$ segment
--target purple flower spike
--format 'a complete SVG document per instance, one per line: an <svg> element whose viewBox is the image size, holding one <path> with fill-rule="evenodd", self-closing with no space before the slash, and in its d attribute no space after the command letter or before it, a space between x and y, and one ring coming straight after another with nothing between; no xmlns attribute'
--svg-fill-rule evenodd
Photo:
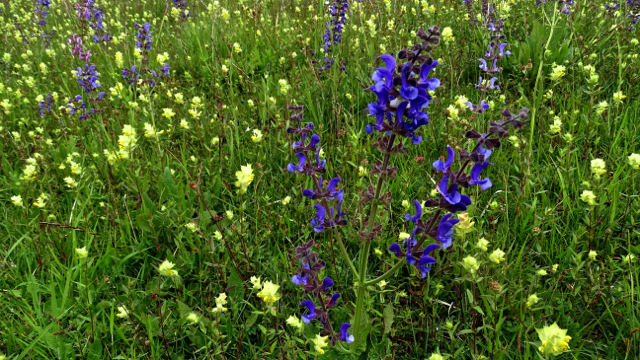
<svg viewBox="0 0 640 360"><path fill-rule="evenodd" d="M326 212L323 206L322 206L318 204L314 204L314 206L317 212L315 213L316 218L312 219L310 222L311 225L314 226L314 230L319 233L323 232L325 228L324 225L325 216Z"/></svg>
<svg viewBox="0 0 640 360"><path fill-rule="evenodd" d="M453 236L453 227L460 221L457 219L450 219L453 214L451 213L446 215L442 218L437 230L436 240L442 243L443 248L447 249L451 246L453 239L452 234Z"/></svg>

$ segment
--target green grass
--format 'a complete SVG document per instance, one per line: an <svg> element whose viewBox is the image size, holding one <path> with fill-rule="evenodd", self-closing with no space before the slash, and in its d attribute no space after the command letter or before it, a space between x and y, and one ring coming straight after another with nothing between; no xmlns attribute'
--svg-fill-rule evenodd
<svg viewBox="0 0 640 360"><path fill-rule="evenodd" d="M222 1L217 9L204 2L188 1L195 16L183 22L171 16L172 2L98 2L115 41L103 46L85 38L107 99L95 105L104 111L85 121L60 109L81 92L70 71L84 64L70 55L67 37L82 32L71 1L53 1L46 30L57 30L46 53L42 38L16 39L15 15L25 34L43 32L33 24L33 1L1 1L2 53L11 54L0 63L0 99L13 105L0 108L0 200L0 359L158 359L297 359L354 358L332 349L318 356L309 340L322 330L316 321L300 332L285 323L288 316L302 316L304 292L289 281L299 268L293 249L312 239L320 245L315 248L327 265L322 275L332 277L343 297L330 313L334 328L354 317L356 298L353 276L331 233L316 234L308 223L315 211L301 191L313 186L311 179L286 172L287 163L297 161L290 147L298 138L286 133L291 104L303 104L305 120L314 122L327 160L327 176L343 178L348 225L340 230L350 256L360 259L358 237L369 208L360 204L361 194L378 177L358 174L384 156L373 147L376 137L365 132L367 104L375 98L367 89L381 53L395 53L417 40L410 32L436 25L451 28L456 41L440 44L430 55L441 62L434 74L443 82L429 108L430 124L419 131L425 141L418 145L406 144L407 154L390 158L399 175L383 188L394 195L389 212L378 209L384 234L371 244L370 278L379 276L396 262L386 248L411 228L404 218L403 200L426 200L439 177L430 164L446 153L446 146L470 150L475 143L462 137L471 128L485 133L503 108L529 107L536 116L494 152L487 172L494 184L488 192L467 191L474 204L467 212L475 223L468 234L460 234L425 279L405 265L381 286L368 287L365 302L368 338L361 359L425 359L435 352L457 359L541 359L537 329L555 322L571 336L570 350L559 357L579 359L640 359L639 273L637 260L622 261L629 254L639 255L640 172L628 165L628 156L640 149L638 32L627 32L626 1L617 16L604 15L604 1L577 0L570 16L553 13L554 5L521 0L510 5L504 33L512 54L501 61L500 90L487 96L493 107L480 116L461 110L457 121L445 111L462 94L477 104L478 61L490 41L481 21L470 25L463 2L353 2L342 42L335 50L336 66L320 75L310 53L322 48L324 2ZM149 67L158 70L157 54L168 53L171 74L154 87L131 87L119 76L121 67L142 64L134 57L135 23L152 22L153 47ZM280 285L281 298L272 309L261 301L249 280L253 275ZM109 162L104 152L116 152L125 124L136 129L136 143L127 158ZM256 175L247 193L239 196L234 185L237 170L250 163ZM36 98L55 91L52 112L41 118ZM158 267L166 259L176 264L180 278L160 277ZM595 180L589 163L598 157L606 162L606 173ZM475 277L460 264L469 255L482 262ZM227 313L211 313L220 292L228 294ZM203 100L202 116L195 118L187 112L194 96ZM488 253L501 248L507 260L496 266L488 260ZM549 78L555 63L566 65L565 76L557 82ZM21 180L30 158L38 172L32 181ZM589 206L579 198L585 189L595 192L597 205ZM594 66L598 84L589 85L582 65ZM164 132L157 139L145 136L145 122ZM549 131L556 115L563 121L559 135ZM486 253L474 246L483 237L491 243ZM43 192L49 197L41 209L33 204ZM88 260L79 260L74 249L87 248ZM263 141L252 142L252 129L262 130ZM605 100L609 106L600 116L594 107ZM130 312L127 320L116 316L123 305ZM612 98L619 90L627 97L619 105ZM533 293L541 299L533 307L525 304ZM291 87L284 95L278 82L283 78ZM186 320L191 311L199 315L197 325ZM175 110L174 118L162 117L165 107ZM123 66L116 63L115 52L122 52ZM21 206L13 205L12 196L22 196ZM78 184L71 188L64 181L69 176ZM339 71L339 59L346 60L346 71ZM592 249L599 254L594 262L587 255ZM122 83L120 94L108 90ZM234 218L217 219L230 210ZM175 102L177 92L183 95L184 103ZM74 174L71 159L81 169ZM194 221L196 232L184 226ZM367 21L376 24L374 36Z"/></svg>

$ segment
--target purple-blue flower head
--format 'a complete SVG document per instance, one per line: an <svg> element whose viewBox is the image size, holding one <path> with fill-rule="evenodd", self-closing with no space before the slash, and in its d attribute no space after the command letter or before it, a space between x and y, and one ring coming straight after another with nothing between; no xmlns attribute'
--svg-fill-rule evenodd
<svg viewBox="0 0 640 360"><path fill-rule="evenodd" d="M315 232L319 233L324 231L325 227L324 225L326 212L323 206L318 204L314 204L314 207L317 211L314 218L310 221L310 223L314 228Z"/></svg>
<svg viewBox="0 0 640 360"><path fill-rule="evenodd" d="M347 323L343 323L340 328L341 330L339 335L339 339L348 343L352 343L354 340L354 336L349 333L348 330L351 326L351 324Z"/></svg>
<svg viewBox="0 0 640 360"><path fill-rule="evenodd" d="M479 185L482 190L486 190L492 187L492 183L489 178L479 179L479 177L483 169L487 167L490 163L486 161L482 163L477 163L472 167L471 174L471 179L469 182L470 185Z"/></svg>
<svg viewBox="0 0 640 360"><path fill-rule="evenodd" d="M291 280L295 285L307 285L307 281L309 277L309 275L305 276L298 275L294 275Z"/></svg>
<svg viewBox="0 0 640 360"><path fill-rule="evenodd" d="M434 167L436 171L440 171L444 173L446 173L452 164L455 158L455 153L453 149L449 146L447 146L447 158L446 162L440 161L442 160L437 160L433 163L433 167Z"/></svg>
<svg viewBox="0 0 640 360"><path fill-rule="evenodd" d="M327 292L334 284L334 283L331 278L327 277L326 276L323 280L322 285L322 290L323 292Z"/></svg>
<svg viewBox="0 0 640 360"><path fill-rule="evenodd" d="M443 248L447 249L451 246L453 239L452 234L453 236L453 227L460 221L457 219L450 219L453 214L449 213L442 218L437 230L436 240L442 243Z"/></svg>
<svg viewBox="0 0 640 360"><path fill-rule="evenodd" d="M418 224L419 221L422 215L422 207L420 203L416 200L413 201L416 210L416 214L415 216L411 216L411 214L406 214L405 216L405 220L413 222L414 224Z"/></svg>
<svg viewBox="0 0 640 360"><path fill-rule="evenodd" d="M308 309L309 313L308 315L302 315L302 318L305 323L306 324L310 324L311 320L317 317L317 315L314 302L310 300L303 300L300 305L304 306Z"/></svg>

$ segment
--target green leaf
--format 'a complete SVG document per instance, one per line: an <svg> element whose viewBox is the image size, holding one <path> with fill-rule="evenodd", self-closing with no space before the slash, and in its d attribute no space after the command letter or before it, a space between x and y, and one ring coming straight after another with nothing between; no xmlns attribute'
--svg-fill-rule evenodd
<svg viewBox="0 0 640 360"><path fill-rule="evenodd" d="M162 179L164 184L168 190L170 194L174 196L178 196L178 191L172 172L171 174L171 170L169 167L165 167Z"/></svg>
<svg viewBox="0 0 640 360"><path fill-rule="evenodd" d="M394 310L393 305L390 303L385 306L385 307L383 311L384 327L384 334L385 334L389 333L392 327L394 320Z"/></svg>
<svg viewBox="0 0 640 360"><path fill-rule="evenodd" d="M149 197L146 193L142 193L143 203L145 208L153 213L155 213L157 212L157 208L155 204Z"/></svg>
<svg viewBox="0 0 640 360"><path fill-rule="evenodd" d="M146 212L136 216L136 223L140 229L145 230L143 231L153 232L152 223L150 220L154 217L153 216L150 212Z"/></svg>
<svg viewBox="0 0 640 360"><path fill-rule="evenodd" d="M89 360L98 360L102 359L102 358L103 345L99 337L95 337L94 342L89 345L89 348L87 358Z"/></svg>
<svg viewBox="0 0 640 360"><path fill-rule="evenodd" d="M472 292L468 289L466 289L466 291L468 298L469 304L473 304L474 300L473 302L473 296Z"/></svg>
<svg viewBox="0 0 640 360"><path fill-rule="evenodd" d="M234 298L236 302L244 300L244 289L241 277L240 277L234 267L230 267L230 274L228 278L228 283L229 287L233 287L229 292L229 297Z"/></svg>
<svg viewBox="0 0 640 360"><path fill-rule="evenodd" d="M246 322L245 324L245 328L250 328L256 321L258 317L258 314L254 313L248 317Z"/></svg>

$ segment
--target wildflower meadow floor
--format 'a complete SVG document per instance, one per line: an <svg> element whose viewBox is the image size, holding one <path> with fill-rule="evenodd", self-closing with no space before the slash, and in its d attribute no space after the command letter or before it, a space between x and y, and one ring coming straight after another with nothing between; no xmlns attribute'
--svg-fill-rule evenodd
<svg viewBox="0 0 640 360"><path fill-rule="evenodd" d="M0 359L476 359L640 359L640 226L640 87L639 0L365 0L361 1L193 0L0 0Z"/></svg>

